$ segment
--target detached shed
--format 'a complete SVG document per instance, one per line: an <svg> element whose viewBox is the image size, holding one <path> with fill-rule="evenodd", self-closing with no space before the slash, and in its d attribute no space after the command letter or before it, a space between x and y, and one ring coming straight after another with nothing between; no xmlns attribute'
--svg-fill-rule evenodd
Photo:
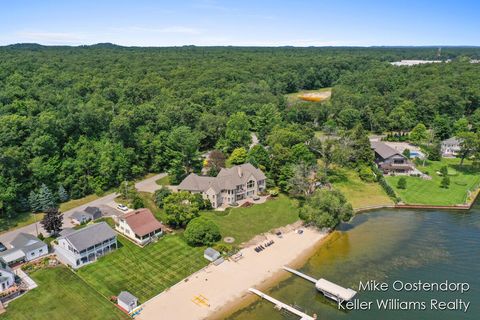
<svg viewBox="0 0 480 320"><path fill-rule="evenodd" d="M123 291L118 295L117 300L117 304L122 308L129 312L130 312L136 308L138 303L138 298L137 298L127 291Z"/></svg>
<svg viewBox="0 0 480 320"><path fill-rule="evenodd" d="M220 258L221 254L213 248L209 247L204 252L204 258L212 262Z"/></svg>

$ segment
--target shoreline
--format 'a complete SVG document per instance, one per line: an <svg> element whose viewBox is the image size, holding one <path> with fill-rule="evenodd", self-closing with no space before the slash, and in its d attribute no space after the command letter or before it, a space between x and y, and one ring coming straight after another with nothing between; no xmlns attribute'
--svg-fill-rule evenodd
<svg viewBox="0 0 480 320"><path fill-rule="evenodd" d="M249 288L253 287L263 290L272 286L291 275L282 269L285 264L294 267L302 266L321 245L328 239L330 234L311 227L307 228L302 227L303 234L299 234L292 230L283 234L283 238L279 238L273 233L264 234L262 240L241 250L244 257L236 262L228 260L217 266L212 264L181 281L172 287L149 300L142 305L143 310L135 317L140 320L158 319L158 313L168 318L192 320L199 319L223 319L259 298L247 292ZM273 239L275 243L259 253L254 251L254 247Z"/></svg>
<svg viewBox="0 0 480 320"><path fill-rule="evenodd" d="M218 309L211 315L206 318L206 320L222 320L234 314L238 311L261 299L261 298L246 291L238 301L228 303ZM316 251L331 239L335 231L326 233L324 237L318 241L311 247L305 250L298 256L288 264L290 268L297 269L303 267L308 260ZM254 287L261 291L267 291L271 288L279 283L293 276L292 274L281 269L280 269L270 277L264 280L259 284Z"/></svg>

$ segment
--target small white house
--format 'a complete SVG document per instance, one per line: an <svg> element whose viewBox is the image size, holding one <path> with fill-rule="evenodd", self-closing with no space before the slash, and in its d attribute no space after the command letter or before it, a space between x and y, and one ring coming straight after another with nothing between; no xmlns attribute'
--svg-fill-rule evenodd
<svg viewBox="0 0 480 320"><path fill-rule="evenodd" d="M152 241L152 239L162 236L164 227L154 216L150 210L146 208L142 208L118 217L115 228L124 235L133 240L142 246Z"/></svg>
<svg viewBox="0 0 480 320"><path fill-rule="evenodd" d="M0 293L7 290L9 288L15 283L15 276L13 272L4 260L0 258Z"/></svg>
<svg viewBox="0 0 480 320"><path fill-rule="evenodd" d="M138 302L138 298L137 298L127 291L123 291L118 295L117 300L117 304L123 309L130 313L131 312L137 307Z"/></svg>
<svg viewBox="0 0 480 320"><path fill-rule="evenodd" d="M442 156L445 157L455 157L459 153L461 149L461 145L462 141L456 137L452 137L441 142L441 148Z"/></svg>
<svg viewBox="0 0 480 320"><path fill-rule="evenodd" d="M212 262L220 258L221 254L213 248L209 247L210 248L205 249L204 254L204 258Z"/></svg>

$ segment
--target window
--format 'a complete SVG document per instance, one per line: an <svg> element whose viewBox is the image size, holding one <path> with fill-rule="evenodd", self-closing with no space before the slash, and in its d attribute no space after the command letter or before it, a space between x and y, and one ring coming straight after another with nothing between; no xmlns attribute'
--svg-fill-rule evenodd
<svg viewBox="0 0 480 320"><path fill-rule="evenodd" d="M39 253L43 253L43 249L41 249L40 248Z"/></svg>
<svg viewBox="0 0 480 320"><path fill-rule="evenodd" d="M255 186L255 182L254 180L250 180L249 182L248 180L247 187L248 188L253 188Z"/></svg>

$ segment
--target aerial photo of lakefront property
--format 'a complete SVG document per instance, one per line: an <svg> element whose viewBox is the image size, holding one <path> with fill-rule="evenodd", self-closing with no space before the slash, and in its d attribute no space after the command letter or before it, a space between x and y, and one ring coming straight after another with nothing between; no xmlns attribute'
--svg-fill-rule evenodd
<svg viewBox="0 0 480 320"><path fill-rule="evenodd" d="M383 1L377 0L301 1L142 0L0 1L0 320L416 320L480 320L480 2L465 0L447 3L430 0Z"/></svg>

